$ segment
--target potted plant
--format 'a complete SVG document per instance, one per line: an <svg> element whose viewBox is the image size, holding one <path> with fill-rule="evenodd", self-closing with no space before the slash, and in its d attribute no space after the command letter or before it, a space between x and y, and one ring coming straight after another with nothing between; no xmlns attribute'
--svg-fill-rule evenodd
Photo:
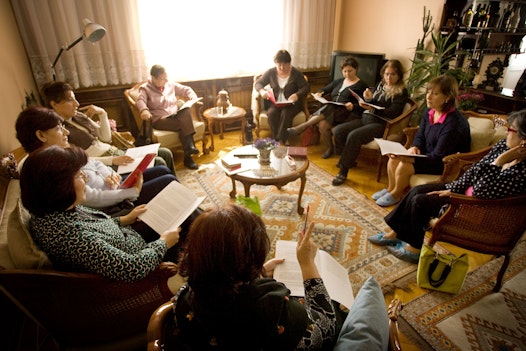
<svg viewBox="0 0 526 351"><path fill-rule="evenodd" d="M484 95L482 94L476 93L469 90L467 90L460 93L457 98L457 105L459 110L467 111L470 110L475 111L478 106L479 103L484 100Z"/></svg>
<svg viewBox="0 0 526 351"><path fill-rule="evenodd" d="M265 138L258 139L254 142L253 146L258 149L260 154L259 158L259 162L263 164L267 164L270 163L270 152L280 144L275 140L269 137Z"/></svg>

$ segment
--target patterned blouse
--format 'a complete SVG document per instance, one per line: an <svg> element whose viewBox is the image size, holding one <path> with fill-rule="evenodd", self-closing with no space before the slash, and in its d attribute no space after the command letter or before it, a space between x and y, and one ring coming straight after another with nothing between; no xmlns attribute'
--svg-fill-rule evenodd
<svg viewBox="0 0 526 351"><path fill-rule="evenodd" d="M160 264L167 250L166 243L160 239L147 244L139 234L129 227L120 226L120 218L111 218L102 212L79 205L75 208L67 211L51 213L42 217L31 216L30 227L31 234L36 243L48 256L56 268L69 271L97 273L109 278L131 282L144 278Z"/></svg>
<svg viewBox="0 0 526 351"><path fill-rule="evenodd" d="M472 166L458 179L450 183L446 184L446 188L455 193L464 194L469 187L473 185L473 196L485 199L494 199L507 197L526 193L526 161L520 162L508 168L504 169L495 165L491 164L498 156L509 149L506 144L506 139L503 139L495 144L489 152L478 162Z"/></svg>
<svg viewBox="0 0 526 351"><path fill-rule="evenodd" d="M290 296L290 291L281 283L269 278L263 278L247 284L244 293L240 293L234 302L214 303L215 312L209 313L211 308L202 306L195 298L188 285L184 285L173 298L175 322L174 341L175 349L194 350L228 350L232 348L250 350L320 350L333 345L338 333L334 308L322 280L318 278L304 281L305 297L303 304L297 299ZM199 314L200 309L206 311Z"/></svg>

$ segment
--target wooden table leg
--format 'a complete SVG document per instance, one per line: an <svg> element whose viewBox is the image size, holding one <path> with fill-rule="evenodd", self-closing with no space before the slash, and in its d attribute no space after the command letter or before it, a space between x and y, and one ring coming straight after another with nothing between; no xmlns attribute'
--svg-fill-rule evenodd
<svg viewBox="0 0 526 351"><path fill-rule="evenodd" d="M231 198L235 198L236 196L237 191L236 190L236 186L235 181L232 177L231 179L232 183L232 191L230 192L230 196Z"/></svg>
<svg viewBox="0 0 526 351"><path fill-rule="evenodd" d="M211 140L211 144L209 148L212 151L214 151L215 148L214 143L213 128L214 122L213 118L208 118L208 128Z"/></svg>
<svg viewBox="0 0 526 351"><path fill-rule="evenodd" d="M246 124L246 120L244 116L243 116L242 120L241 129L241 141L242 145L246 145L245 134Z"/></svg>
<svg viewBox="0 0 526 351"><path fill-rule="evenodd" d="M301 215L304 213L304 209L301 205L301 201L305 186L306 182L306 177L305 173L303 173L300 178L301 180L300 189L298 197L298 204L297 206L298 214Z"/></svg>

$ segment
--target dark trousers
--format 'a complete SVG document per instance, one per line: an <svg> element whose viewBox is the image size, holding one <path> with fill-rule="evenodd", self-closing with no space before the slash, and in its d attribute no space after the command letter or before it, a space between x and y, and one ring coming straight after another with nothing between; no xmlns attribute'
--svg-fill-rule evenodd
<svg viewBox="0 0 526 351"><path fill-rule="evenodd" d="M426 229L431 218L437 217L442 206L450 203L450 198L447 196L440 197L437 195L427 195L428 192L440 190L444 190L446 186L442 183L431 183L414 187L410 191L390 213L384 218L386 223L397 233L397 238L416 248L422 247Z"/></svg>
<svg viewBox="0 0 526 351"><path fill-rule="evenodd" d="M267 111L268 120L272 135L272 138L281 142L284 143L287 141L289 135L286 129L292 127L292 123L294 118L302 109L302 104L299 100L298 102L291 106L279 108L273 105L270 106Z"/></svg>
<svg viewBox="0 0 526 351"><path fill-rule="evenodd" d="M177 114L164 118L154 121L152 126L156 129L178 132L181 140L182 141L184 137L195 134L195 130L192 119L191 115L191 111L189 108L185 108L185 109L178 111Z"/></svg>

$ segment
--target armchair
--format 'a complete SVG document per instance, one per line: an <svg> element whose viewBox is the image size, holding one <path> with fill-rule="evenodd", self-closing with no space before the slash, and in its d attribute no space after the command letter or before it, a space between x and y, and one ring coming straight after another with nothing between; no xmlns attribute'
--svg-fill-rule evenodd
<svg viewBox="0 0 526 351"><path fill-rule="evenodd" d="M153 313L148 324L147 333L147 351L157 351L170 350L170 335L173 335L174 328L173 319L173 301L168 301L157 308ZM391 301L388 309L389 325L389 351L402 351L398 334L398 327L397 322L398 316L403 306L400 300L396 299Z"/></svg>
<svg viewBox="0 0 526 351"><path fill-rule="evenodd" d="M526 209L526 194L501 199L487 200L456 194L452 194L449 208L434 224L429 244L432 247L437 241L446 242L470 250L486 254L498 255L504 255L504 259L498 274L493 291L498 292L501 287L504 274L509 264L511 252L526 231L526 217L524 213Z"/></svg>
<svg viewBox="0 0 526 351"><path fill-rule="evenodd" d="M414 187L421 184L425 184L433 182L449 182L457 178L474 163L480 160L489 150L491 146L506 136L506 127L504 127L506 119L506 115L492 114L483 114L471 111L461 111L470 123L471 144L471 148L470 152L453 154L443 158L444 168L442 175L421 174L415 174L410 177L410 187ZM406 142L405 147L408 148L411 146L419 126L403 129L406 136Z"/></svg>
<svg viewBox="0 0 526 351"><path fill-rule="evenodd" d="M209 151L206 147L207 139L205 133L205 123L201 116L200 110L203 105L203 102L197 102L191 107L191 111L194 127L196 131L194 138L195 141L202 141L203 153L208 155ZM163 130L153 129L153 142L160 143L162 147L172 149L183 148L177 132ZM124 93L125 98L134 116L134 120L139 130L141 129L143 121L140 116L140 112L136 106L136 102L139 95L139 87L144 83L139 83L130 88L125 90Z"/></svg>
<svg viewBox="0 0 526 351"><path fill-rule="evenodd" d="M388 140L402 143L404 136L404 130L409 124L411 116L418 106L413 99L409 98L401 115L387 122L382 138ZM382 171L386 162L387 156L382 156L380 150L379 145L374 140L362 146L361 149L367 152L373 152L377 155L378 159L377 182L379 182L382 174Z"/></svg>
<svg viewBox="0 0 526 351"><path fill-rule="evenodd" d="M264 107L264 102L259 93L253 88L252 95L252 103L251 105L254 118L256 136L259 137L261 130L270 130L267 113ZM299 112L293 119L292 126L296 126L307 121L310 115L308 108L308 96L304 100L303 111ZM262 76L259 74L254 76L254 83ZM306 81L308 81L307 76L304 76Z"/></svg>

